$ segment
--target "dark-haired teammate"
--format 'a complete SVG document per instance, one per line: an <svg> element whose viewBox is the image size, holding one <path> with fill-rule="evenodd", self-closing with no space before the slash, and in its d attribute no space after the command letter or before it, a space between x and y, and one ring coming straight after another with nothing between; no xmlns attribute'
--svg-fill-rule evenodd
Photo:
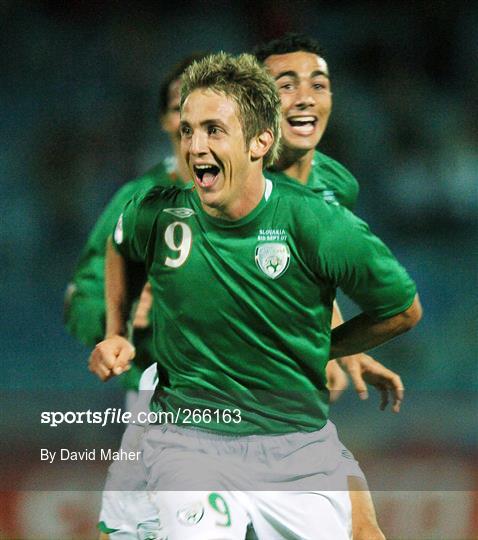
<svg viewBox="0 0 478 540"><path fill-rule="evenodd" d="M66 327L73 336L86 345L92 346L104 337L105 331L104 270L106 240L110 234L125 204L136 193L146 191L157 185L168 186L172 185L183 186L187 185L188 172L179 158L180 137L179 132L179 95L180 75L192 61L201 57L199 54L186 59L173 69L161 85L159 96L159 119L162 130L168 134L173 150L173 155L164 159L142 176L123 185L106 207L93 229L81 254L72 279L67 290L65 316ZM136 390L142 369L153 362L149 348L150 331L146 329L139 333L136 342L138 353L128 373L123 376L122 381L127 389ZM135 287L140 289L144 281L144 275L138 271ZM140 312L138 316L138 326L145 328L146 324Z"/></svg>
<svg viewBox="0 0 478 540"><path fill-rule="evenodd" d="M287 182L297 182L320 194L331 204L339 204L353 211L358 197L359 187L357 180L343 165L316 149L326 129L332 107L332 94L328 67L321 48L317 41L301 34L289 34L284 37L270 42L255 49L254 54L259 61L264 64L276 82L282 105L281 138L281 150L278 158L266 173L268 177ZM394 409L398 413L401 399L401 382L398 376L390 372L389 389L393 395ZM367 392L363 382L352 374L358 393ZM383 390L384 404L387 400L387 389L384 385ZM336 312L337 320L340 316L340 312Z"/></svg>
<svg viewBox="0 0 478 540"><path fill-rule="evenodd" d="M119 308L127 293L123 272L128 261L145 261L153 293L155 350L168 374L170 384L155 394L155 401L182 425L151 425L144 439L144 460L149 476L148 488L169 490L152 494L170 539L215 538L243 538L248 521L252 521L259 538L289 538L340 539L350 537L350 502L343 472L351 458L337 438L333 424L329 423L325 369L328 359L349 355L374 347L411 328L421 317L414 284L384 245L372 235L365 224L343 208L296 184L266 180L261 169L274 160L280 129L280 101L273 81L245 54L236 59L220 53L190 67L183 77L181 132L182 151L195 182L195 191L157 188L129 202L115 230L114 241L119 253L109 249L107 266L108 338L96 347L91 359L110 370L121 369L133 352L125 336L125 321ZM336 287L340 287L365 310L361 315L329 331ZM356 364L367 373L370 365L358 357Z"/></svg>
<svg viewBox="0 0 478 540"><path fill-rule="evenodd" d="M316 149L326 129L332 107L332 96L329 69L321 48L317 41L301 34L289 34L256 48L254 54L259 61L263 63L276 82L282 103L281 150L279 157L267 173L268 177L287 182L297 182L320 194L331 204L340 204L350 209L354 209L359 189L357 181L349 171L339 163ZM354 477L350 477L354 539L372 540L384 538L378 526L370 494L362 482ZM403 394L403 387L399 376L389 370L387 380L383 377L375 381L382 394L382 405L388 402L387 392L392 393L394 404L393 409L398 412ZM340 362L349 364L349 370L359 395L367 390L353 365L354 358L343 358ZM361 359L371 367L375 366L382 376L385 368L363 353ZM342 322L339 311L335 309L336 325ZM366 380L374 383L374 377L368 374Z"/></svg>
<svg viewBox="0 0 478 540"><path fill-rule="evenodd" d="M179 109L179 97L180 77L185 68L204 55L195 54L173 68L161 84L158 109L161 128L169 137L174 154L167 157L142 176L125 184L112 198L95 225L82 252L67 292L65 318L68 331L86 345L94 345L105 336L104 268L106 242L125 204L134 194L148 191L155 186L171 186L186 187L189 173L180 156ZM111 466L103 495L99 526L101 538L136 538L136 522L148 509L147 496L139 479L143 477L141 463L129 464L127 471L125 464L115 463ZM152 329L149 323L151 304L151 295L147 284L138 300L134 318L131 322L133 329L132 339L136 349L135 359L121 377L121 382L127 390L126 409L134 409L140 378L145 368L154 362L154 353L152 349ZM144 427L137 425L130 425L122 440L122 449L127 452L136 450ZM131 286L139 293L145 282L145 274L141 266L130 273ZM150 370L145 379L143 394L159 381ZM113 374L105 374L100 368L92 364L89 369L106 379Z"/></svg>

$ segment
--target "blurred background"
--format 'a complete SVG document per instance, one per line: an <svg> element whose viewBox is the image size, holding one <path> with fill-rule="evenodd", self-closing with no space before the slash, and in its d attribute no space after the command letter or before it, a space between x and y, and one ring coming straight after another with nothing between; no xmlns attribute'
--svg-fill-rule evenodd
<svg viewBox="0 0 478 540"><path fill-rule="evenodd" d="M39 425L41 410L97 410L122 405L122 391L113 381L103 386L85 369L89 351L65 333L62 320L63 294L87 235L109 198L123 183L147 170L170 152L167 138L160 133L156 117L159 82L172 66L193 51L221 50L237 53L250 50L254 45L292 30L306 32L322 42L331 73L334 109L320 149L344 164L359 179L361 190L357 212L388 244L416 280L426 314L420 325L407 335L373 352L374 356L401 374L408 392L400 415L378 411L379 398L372 391L368 402L360 402L350 390L331 412L344 442L362 462L374 492L380 521L391 539L453 539L478 538L478 338L478 3L461 1L369 2L268 1L105 1L100 4L78 0L68 2L4 0L0 4L1 33L0 138L1 305L2 351L0 459L7 483L0 498L0 538L93 538L99 493L104 479L104 468L65 470L60 468L40 469L37 448L58 443L117 447L122 426L102 430L65 426L54 429ZM344 313L352 315L355 308L344 301Z"/></svg>

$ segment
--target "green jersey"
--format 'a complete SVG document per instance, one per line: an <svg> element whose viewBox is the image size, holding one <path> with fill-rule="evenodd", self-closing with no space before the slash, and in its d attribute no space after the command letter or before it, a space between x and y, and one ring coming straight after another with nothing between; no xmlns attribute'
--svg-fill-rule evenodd
<svg viewBox="0 0 478 540"><path fill-rule="evenodd" d="M170 186L176 183L183 184L174 171L176 164L174 158L167 158L142 176L127 183L119 189L102 213L92 231L82 252L67 290L65 321L68 331L85 345L92 346L104 339L105 327L104 270L106 242L111 233L126 202L132 198L134 194L145 192L155 186ZM153 362L151 351L151 330L136 331L134 339L137 352L134 365L122 378L123 383L127 388L137 389L142 370ZM135 289L141 289L145 281L145 272L137 267L131 276Z"/></svg>
<svg viewBox="0 0 478 540"><path fill-rule="evenodd" d="M333 203L338 203L352 211L355 207L359 191L359 184L353 175L343 166L339 162L320 152L315 151L310 172L307 181L306 187L316 192L320 192L327 201ZM297 180L280 171L274 171L268 170L265 174L268 178L297 183Z"/></svg>
<svg viewBox="0 0 478 540"><path fill-rule="evenodd" d="M129 201L114 231L114 243L126 260L145 261L153 291L155 353L168 373L170 384L156 392L155 399L180 422L191 422L190 411L210 409L214 416L195 417L194 427L239 435L319 430L328 418L328 397L325 369L329 356L332 306L338 286L367 313L376 318L387 318L404 311L412 304L416 290L413 282L383 243L369 231L367 225L342 206L327 203L323 197L297 184L266 180L266 191L260 204L246 217L233 222L216 219L204 213L196 191L156 188ZM216 411L240 410L241 423L229 422Z"/></svg>

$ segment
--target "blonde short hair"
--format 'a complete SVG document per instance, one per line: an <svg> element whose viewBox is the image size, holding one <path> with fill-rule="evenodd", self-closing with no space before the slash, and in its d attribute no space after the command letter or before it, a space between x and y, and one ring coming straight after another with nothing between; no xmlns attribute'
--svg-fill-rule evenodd
<svg viewBox="0 0 478 540"><path fill-rule="evenodd" d="M274 80L251 54L243 54L235 56L222 52L210 55L199 61L193 63L186 69L182 77L181 94L181 109L188 95L197 89L208 88L234 100L238 108L238 116L243 130L246 146L256 136L268 129L272 130L274 141L269 151L264 157L264 167L270 166L278 156L280 139L281 101Z"/></svg>

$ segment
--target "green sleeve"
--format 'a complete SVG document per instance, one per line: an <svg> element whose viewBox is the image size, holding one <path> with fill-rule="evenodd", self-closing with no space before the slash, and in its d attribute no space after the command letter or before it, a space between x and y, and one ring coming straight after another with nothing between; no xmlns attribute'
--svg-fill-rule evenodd
<svg viewBox="0 0 478 540"><path fill-rule="evenodd" d="M318 272L332 280L335 287L340 287L346 295L359 305L364 312L378 319L385 319L405 311L412 303L416 293L416 285L383 242L371 232L366 224L344 208L332 207L327 209L331 215L326 228L327 234L320 234L318 256Z"/></svg>
<svg viewBox="0 0 478 540"><path fill-rule="evenodd" d="M355 209L359 193L359 183L352 173L340 163L332 158L320 152L316 152L315 158L318 163L321 178L328 188L333 190L337 201L343 206L352 211Z"/></svg>
<svg viewBox="0 0 478 540"><path fill-rule="evenodd" d="M126 204L113 231L113 245L122 256L129 261L140 262L146 262L147 252L148 245L152 235L154 222L158 213L157 204L157 195L164 191L164 187L158 186L150 190L146 193L142 193L135 196Z"/></svg>

